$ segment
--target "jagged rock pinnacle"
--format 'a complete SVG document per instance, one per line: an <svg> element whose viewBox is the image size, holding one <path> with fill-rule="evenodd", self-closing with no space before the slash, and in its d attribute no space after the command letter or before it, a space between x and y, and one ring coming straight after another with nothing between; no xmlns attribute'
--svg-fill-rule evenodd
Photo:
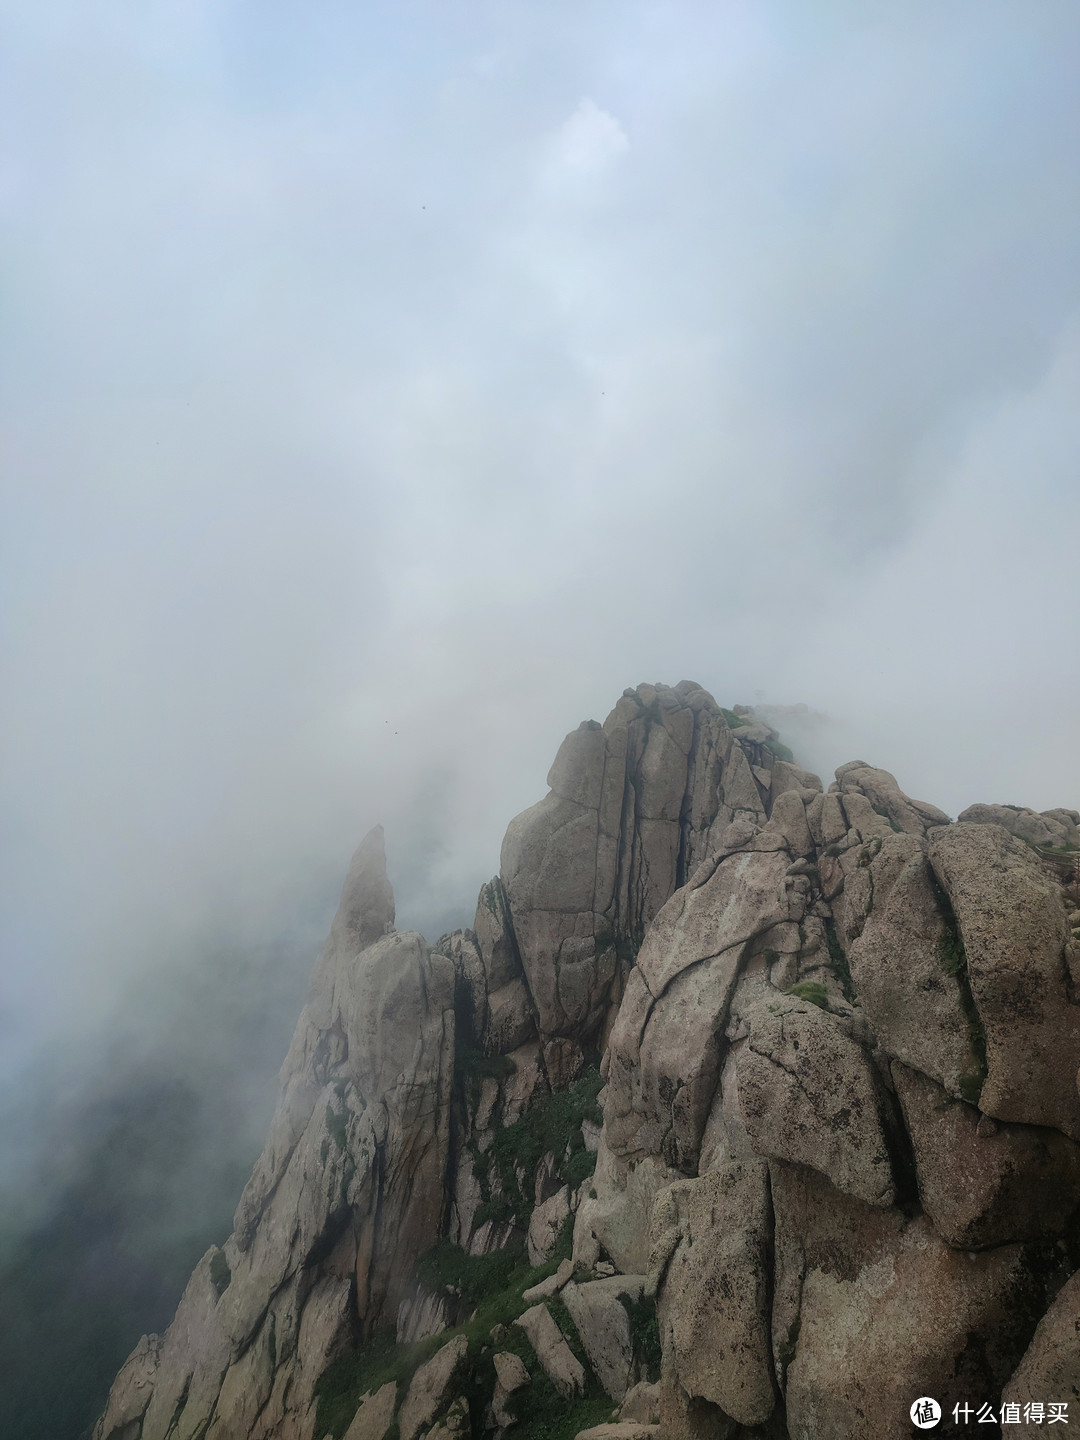
<svg viewBox="0 0 1080 1440"><path fill-rule="evenodd" d="M377 824L365 837L353 855L332 929L332 938L337 945L352 940L357 950L363 950L394 929L395 907L393 890L387 874L383 827Z"/></svg>

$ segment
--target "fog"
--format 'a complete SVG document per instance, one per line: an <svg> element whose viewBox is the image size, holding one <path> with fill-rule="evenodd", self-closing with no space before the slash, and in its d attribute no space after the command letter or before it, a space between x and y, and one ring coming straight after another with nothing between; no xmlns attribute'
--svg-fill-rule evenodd
<svg viewBox="0 0 1080 1440"><path fill-rule="evenodd" d="M0 1185L41 1196L42 1135L56 1166L65 1116L102 1082L197 1031L191 996L213 994L214 956L243 955L266 968L244 1005L274 1016L259 1032L258 1079L276 1066L352 849L372 823L384 823L400 922L430 935L468 921L510 816L538 799L561 736L640 681L696 679L724 703L806 704L817 716L791 743L822 774L855 757L892 769L907 792L956 813L972 801L1079 806L1080 335L1078 10L1067 0L964 3L562 3L287 3L6 0L0 83L5 150L0 177L8 298L0 351L4 435L0 570L4 692L0 1109L7 1113ZM201 1045L215 1051L231 1033L207 1016Z"/></svg>

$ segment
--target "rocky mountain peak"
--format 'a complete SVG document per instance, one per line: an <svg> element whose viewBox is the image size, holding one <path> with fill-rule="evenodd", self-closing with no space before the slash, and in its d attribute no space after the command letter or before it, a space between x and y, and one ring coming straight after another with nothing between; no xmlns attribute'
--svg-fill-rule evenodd
<svg viewBox="0 0 1080 1440"><path fill-rule="evenodd" d="M393 890L387 874L383 827L377 824L364 838L352 857L339 906L333 923L332 938L338 943L362 950L393 930L395 918L395 906Z"/></svg>
<svg viewBox="0 0 1080 1440"><path fill-rule="evenodd" d="M908 1437L914 1399L985 1403L1008 1434L1002 1406L1080 1403L1080 965L1079 813L975 805L957 820L903 792L891 772L854 760L825 789L751 707L722 708L696 683L628 689L603 723L584 722L558 748L546 797L509 823L499 873L481 889L473 927L437 941L397 930L380 828L359 846L282 1073L282 1093L265 1149L239 1202L233 1235L199 1262L166 1335L143 1337L115 1382L95 1440L451 1440L453 1436L633 1440L800 1440Z"/></svg>

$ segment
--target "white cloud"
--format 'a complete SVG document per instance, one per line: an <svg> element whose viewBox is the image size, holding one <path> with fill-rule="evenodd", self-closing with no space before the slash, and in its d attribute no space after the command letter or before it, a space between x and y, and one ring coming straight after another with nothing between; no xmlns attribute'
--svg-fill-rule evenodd
<svg viewBox="0 0 1080 1440"><path fill-rule="evenodd" d="M574 174L592 174L603 169L629 148L630 142L618 120L588 97L582 99L574 111L560 127L555 137L553 148L553 157L557 167Z"/></svg>
<svg viewBox="0 0 1080 1440"><path fill-rule="evenodd" d="M849 721L841 751L893 768L910 792L949 806L942 781L962 768L967 797L1074 806L1080 799L1076 749L1060 740L1077 702L1072 479L1079 447L1067 348L1054 368L1062 318L1080 307L1074 54L1080 11L1073 3L914 5L792 26L791 7L765 0L740 41L740 7L699 0L458 6L393 4L250 7L205 2L183 45L173 44L185 7L163 5L149 39L125 0L53 39L44 23L19 27L0 97L14 141L4 196L15 304L0 352L11 473L0 526L5 632L4 914L11 1049L108 1010L139 967L183 964L193 917L222 912L272 931L347 857L366 825L383 819L404 922L466 918L473 887L495 870L506 820L538 797L561 734L641 680L699 679L722 700L803 701Z"/></svg>

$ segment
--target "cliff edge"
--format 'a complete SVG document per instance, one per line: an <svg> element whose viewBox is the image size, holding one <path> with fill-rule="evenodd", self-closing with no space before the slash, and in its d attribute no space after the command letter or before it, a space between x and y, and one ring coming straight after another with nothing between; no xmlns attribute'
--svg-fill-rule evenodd
<svg viewBox="0 0 1080 1440"><path fill-rule="evenodd" d="M94 1440L447 1440L452 1436L803 1440L909 1436L915 1399L990 1406L996 1433L1018 1433L1024 1404L1080 1406L1080 813L978 804L955 820L902 792L890 773L855 760L824 790L750 709L724 710L697 684L628 689L602 725L588 721L564 739L548 777L549 795L509 824L497 876L481 890L473 927L437 941L397 930L379 830L360 845L283 1069L280 1103L226 1243L201 1259L164 1336L144 1336L116 1378Z"/></svg>

